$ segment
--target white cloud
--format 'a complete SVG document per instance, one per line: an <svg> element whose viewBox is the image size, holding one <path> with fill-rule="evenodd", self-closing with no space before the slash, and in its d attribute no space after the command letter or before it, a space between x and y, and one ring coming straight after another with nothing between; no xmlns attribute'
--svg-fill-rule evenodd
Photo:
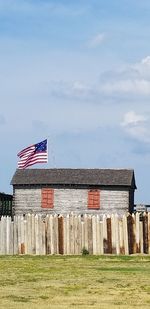
<svg viewBox="0 0 150 309"><path fill-rule="evenodd" d="M122 120L121 125L124 129L127 134L133 138L141 142L149 143L150 141L150 135L148 126L147 117L141 114L137 114L137 113L133 111L128 111L130 112L125 113L123 117L123 122Z"/></svg>
<svg viewBox="0 0 150 309"><path fill-rule="evenodd" d="M103 42L105 38L105 34L104 33L100 33L98 34L93 37L88 41L87 46L90 48L95 48L99 46Z"/></svg>
<svg viewBox="0 0 150 309"><path fill-rule="evenodd" d="M146 56L148 57L142 59L141 64L146 65L148 65L150 68L150 56Z"/></svg>
<svg viewBox="0 0 150 309"><path fill-rule="evenodd" d="M142 115L137 114L133 111L131 111L127 112L124 116L124 118L122 124L125 127L131 125L136 126L146 121L146 117Z"/></svg>
<svg viewBox="0 0 150 309"><path fill-rule="evenodd" d="M101 85L99 89L103 92L108 94L115 93L130 93L134 95L150 95L150 81L142 79L141 80L135 79L136 80L127 79L125 80L119 80L103 83L105 84Z"/></svg>

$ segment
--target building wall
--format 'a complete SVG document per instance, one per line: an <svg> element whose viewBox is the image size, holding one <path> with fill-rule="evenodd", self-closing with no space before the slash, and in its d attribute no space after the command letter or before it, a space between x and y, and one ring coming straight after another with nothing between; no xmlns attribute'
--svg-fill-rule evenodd
<svg viewBox="0 0 150 309"><path fill-rule="evenodd" d="M120 214L129 210L129 194L128 190L121 190L117 191L113 190L100 190L100 209L96 210L88 209L88 189L54 189L54 209L45 209L41 207L41 188L16 188L14 191L14 210L15 214L36 213L40 213L45 214L49 213L66 214L72 212L79 214L89 213L90 214L95 213L93 214L100 213L108 213L117 212Z"/></svg>

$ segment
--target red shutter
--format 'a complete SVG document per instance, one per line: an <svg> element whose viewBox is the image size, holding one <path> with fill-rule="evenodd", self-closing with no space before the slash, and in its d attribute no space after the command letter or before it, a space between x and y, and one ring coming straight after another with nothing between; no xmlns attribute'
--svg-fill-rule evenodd
<svg viewBox="0 0 150 309"><path fill-rule="evenodd" d="M46 188L42 189L42 208L53 208L54 206L54 189L53 189Z"/></svg>
<svg viewBox="0 0 150 309"><path fill-rule="evenodd" d="M88 193L88 209L100 209L100 191L98 190L90 190Z"/></svg>

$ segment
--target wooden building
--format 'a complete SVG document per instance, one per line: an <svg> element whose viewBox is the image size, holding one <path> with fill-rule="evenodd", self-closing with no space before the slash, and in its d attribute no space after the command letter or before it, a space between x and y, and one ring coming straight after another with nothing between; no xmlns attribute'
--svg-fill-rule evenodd
<svg viewBox="0 0 150 309"><path fill-rule="evenodd" d="M87 213L92 214L116 213L121 214L127 211L133 212L134 202L134 192L136 188L134 173L134 171L130 169L17 169L12 179L14 201L13 204L15 214L38 213L42 213L44 215L48 213L65 214L72 212L78 214L83 214Z"/></svg>
<svg viewBox="0 0 150 309"><path fill-rule="evenodd" d="M13 196L9 194L7 194L0 192L0 217L3 216L12 216L12 204Z"/></svg>

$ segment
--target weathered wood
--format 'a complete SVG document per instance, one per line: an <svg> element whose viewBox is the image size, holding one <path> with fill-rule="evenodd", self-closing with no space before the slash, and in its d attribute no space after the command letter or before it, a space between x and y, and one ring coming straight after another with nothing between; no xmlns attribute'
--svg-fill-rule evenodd
<svg viewBox="0 0 150 309"><path fill-rule="evenodd" d="M102 219L103 225L103 242L104 254L107 253L107 224L106 215L104 214Z"/></svg>
<svg viewBox="0 0 150 309"><path fill-rule="evenodd" d="M128 215L127 219L128 231L128 236L129 250L129 254L131 254L135 253L136 247L136 241L134 231L135 230L134 226L135 222L134 224L134 217L133 219L132 215Z"/></svg>
<svg viewBox="0 0 150 309"><path fill-rule="evenodd" d="M64 220L62 216L59 216L58 219L58 232L59 246L58 244L59 250L59 254L62 254L63 256L64 252Z"/></svg>
<svg viewBox="0 0 150 309"><path fill-rule="evenodd" d="M88 233L88 248L89 254L93 254L93 242L92 239L93 241L92 237L93 239L92 234L92 218L90 214L87 219Z"/></svg>
<svg viewBox="0 0 150 309"><path fill-rule="evenodd" d="M48 214L55 214L59 215L60 214L65 215L72 212L77 215L86 213L95 215L99 214L103 215L104 213L109 214L117 212L120 214L126 213L129 209L129 192L123 188L119 190L111 190L107 185L105 190L101 188L100 191L100 201L101 207L97 210L94 209L89 211L87 202L88 200L88 191L89 191L88 187L85 189L80 188L80 189L74 188L76 189L70 188L69 189L63 188L54 188L54 209L45 209L41 207L41 202L42 196L41 192L42 186L41 184L41 188L32 187L24 189L23 186L19 188L14 187L14 197L15 195L14 205L15 215L30 213L36 214L41 213L45 216Z"/></svg>
<svg viewBox="0 0 150 309"><path fill-rule="evenodd" d="M150 254L150 213L148 213L148 254Z"/></svg>
<svg viewBox="0 0 150 309"><path fill-rule="evenodd" d="M107 249L106 249L108 254L111 254L112 252L112 233L111 222L111 218L109 217L108 216L106 220L107 224Z"/></svg>
<svg viewBox="0 0 150 309"><path fill-rule="evenodd" d="M136 232L135 230L136 236L136 253L140 253L140 226L139 228L140 224L139 225L140 221L139 213L137 212L135 216L136 228Z"/></svg>
<svg viewBox="0 0 150 309"><path fill-rule="evenodd" d="M97 236L96 240L97 244L97 254L101 254L100 245L100 218L98 214L96 217L96 232Z"/></svg>
<svg viewBox="0 0 150 309"><path fill-rule="evenodd" d="M104 254L104 242L103 227L103 222L99 222L100 237L100 254Z"/></svg>
<svg viewBox="0 0 150 309"><path fill-rule="evenodd" d="M75 251L75 247L74 249L75 245L75 239L74 235L75 237L74 232L74 216L72 213L70 216L70 254L73 255Z"/></svg>
<svg viewBox="0 0 150 309"><path fill-rule="evenodd" d="M144 252L143 247L143 221L140 221L140 253L143 253Z"/></svg>
<svg viewBox="0 0 150 309"><path fill-rule="evenodd" d="M94 216L92 216L92 233L93 239L92 237L93 249L93 255L96 255L97 253L97 236L96 221L96 217Z"/></svg>
<svg viewBox="0 0 150 309"><path fill-rule="evenodd" d="M123 228L123 221L121 220L119 220L119 238L120 250L120 254L124 255L125 253L124 241Z"/></svg>
<svg viewBox="0 0 150 309"><path fill-rule="evenodd" d="M28 214L25 217L21 216L15 216L13 222L10 217L2 217L0 221L0 254L35 254L39 255L52 254L80 254L84 248L89 251L90 254L99 254L110 253L122 254L143 253L148 254L150 251L150 214L144 214L140 221L139 214L120 217L115 214L108 216L104 215L101 222L99 216L84 215L83 217L72 214L65 217L61 215L59 217L56 215L47 215L45 219L40 215L33 216Z"/></svg>
<svg viewBox="0 0 150 309"><path fill-rule="evenodd" d="M123 215L123 235L124 241L125 255L128 255L129 254L129 250L128 237L128 231L127 220L127 216L125 215Z"/></svg>
<svg viewBox="0 0 150 309"><path fill-rule="evenodd" d="M115 236L116 240L116 254L119 255L120 254L120 250L119 235L119 219L118 214L115 214L115 219L114 217L115 221L114 219L115 223L115 227L116 237Z"/></svg>
<svg viewBox="0 0 150 309"><path fill-rule="evenodd" d="M70 253L70 239L69 224L70 220L69 213L66 218L66 250L68 252L66 252L68 256Z"/></svg>
<svg viewBox="0 0 150 309"><path fill-rule="evenodd" d="M84 233L85 245L82 249L86 248L84 249L89 250L88 237L88 217L86 213L84 216Z"/></svg>
<svg viewBox="0 0 150 309"><path fill-rule="evenodd" d="M116 227L115 216L113 213L111 216L111 220L112 234L112 253L115 254L116 254Z"/></svg>
<svg viewBox="0 0 150 309"><path fill-rule="evenodd" d="M148 217L146 213L143 215L143 251L146 255L147 254L149 250L148 249Z"/></svg>
<svg viewBox="0 0 150 309"><path fill-rule="evenodd" d="M39 255L40 254L40 250L39 237L39 227L38 223L39 223L38 219L38 215L35 215L35 249L36 255ZM29 249L30 251L30 248Z"/></svg>
<svg viewBox="0 0 150 309"><path fill-rule="evenodd" d="M19 253L18 246L18 217L16 216L14 216L14 247L13 245L14 249L14 252L13 250L14 255L18 254Z"/></svg>

